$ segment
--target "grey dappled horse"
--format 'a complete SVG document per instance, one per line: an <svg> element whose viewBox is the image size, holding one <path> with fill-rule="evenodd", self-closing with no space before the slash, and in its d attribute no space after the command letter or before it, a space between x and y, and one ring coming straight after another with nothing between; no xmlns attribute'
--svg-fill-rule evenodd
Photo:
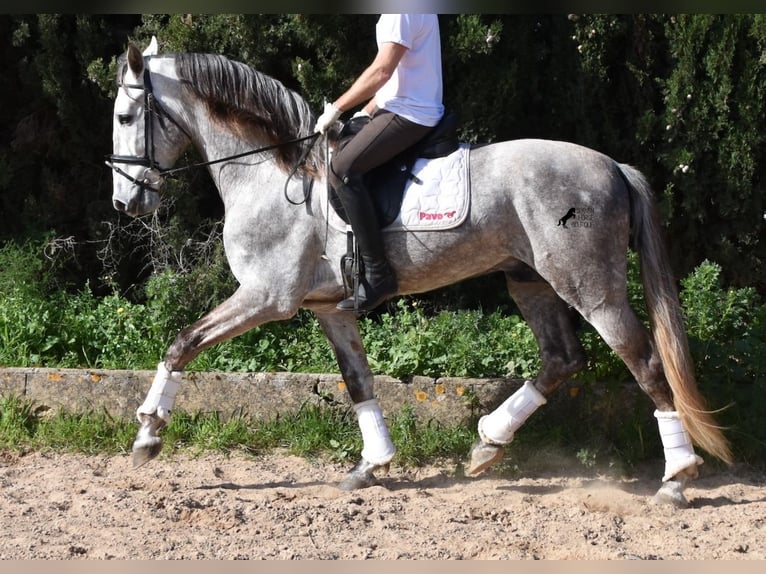
<svg viewBox="0 0 766 574"><path fill-rule="evenodd" d="M585 366L585 356L567 311L572 306L592 325L625 363L654 404L667 464L656 500L683 506L685 481L695 477L701 460L692 444L729 463L732 458L728 445L697 389L676 293L650 191L641 173L593 150L570 143L528 139L481 146L470 149L470 211L462 225L447 231L386 232L386 251L397 275L401 294L424 292L490 272L503 271L510 293L537 338L542 360L541 372L480 421L467 474L477 474L499 460L515 432L557 387ZM373 381L354 313L336 311L336 303L345 296L339 260L347 250L346 232L329 226L322 145L312 146L314 118L306 102L272 78L218 55L194 54L157 55L156 38L143 53L131 44L119 71L113 125L114 208L131 216L141 216L158 208L162 181L184 150L192 144L204 158L225 207L224 244L230 267L240 286L232 296L194 324L182 330L171 345L137 414L141 426L134 443L134 464L139 465L158 455L163 442L158 433L167 424L184 367L203 350L269 321L288 319L302 307L314 312L333 349L357 415L364 446L359 461L340 484L343 489L361 488L376 483L375 471L386 467L396 452L373 390ZM648 332L630 308L626 296L626 254L630 244L639 254L652 330ZM304 197L303 175L315 178L314 190L304 202L285 199Z"/></svg>

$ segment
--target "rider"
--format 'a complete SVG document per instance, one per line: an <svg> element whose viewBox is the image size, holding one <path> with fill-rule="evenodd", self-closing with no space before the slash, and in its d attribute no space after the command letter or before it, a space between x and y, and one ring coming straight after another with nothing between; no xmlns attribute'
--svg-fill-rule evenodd
<svg viewBox="0 0 766 574"><path fill-rule="evenodd" d="M360 283L357 304L352 296L338 303L337 309L344 310L370 311L394 293L398 287L396 277L385 256L381 231L371 198L363 183L363 175L391 159L423 138L439 121L444 113L440 37L437 14L381 14L376 26L377 54L373 61L355 81L348 90L333 102L327 103L316 124L315 131L323 133L337 121L342 114L360 103L367 102L361 113L372 118L346 146L333 156L329 177L346 213L355 236L364 266L364 276Z"/></svg>

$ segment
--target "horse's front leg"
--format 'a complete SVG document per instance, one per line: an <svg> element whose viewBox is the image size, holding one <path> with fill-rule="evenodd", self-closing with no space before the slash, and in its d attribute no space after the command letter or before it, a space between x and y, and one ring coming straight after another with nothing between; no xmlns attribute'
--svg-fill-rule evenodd
<svg viewBox="0 0 766 574"><path fill-rule="evenodd" d="M179 332L166 354L164 361L160 362L152 384L143 403L138 408L136 414L141 426L132 447L132 458L134 467L141 466L158 455L162 449L163 441L159 433L169 422L177 391L182 380L184 367L202 351L217 343L230 339L266 322L288 318L295 313L295 309L279 308L265 308L257 303L258 299L252 292L240 287L232 296L198 321Z"/></svg>
<svg viewBox="0 0 766 574"><path fill-rule="evenodd" d="M386 471L396 451L377 399L374 394L374 378L368 363L356 320L352 313L316 314L319 322L332 347L355 410L363 441L363 447L360 461L356 464L339 485L342 490L352 490L369 487L379 483L373 472L380 469Z"/></svg>

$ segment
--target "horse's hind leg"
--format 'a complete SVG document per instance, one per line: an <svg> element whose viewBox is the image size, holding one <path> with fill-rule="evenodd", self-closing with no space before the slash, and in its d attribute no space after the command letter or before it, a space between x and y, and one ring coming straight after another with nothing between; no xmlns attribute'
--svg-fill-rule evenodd
<svg viewBox="0 0 766 574"><path fill-rule="evenodd" d="M671 391L664 374L662 363L650 332L639 320L625 300L615 305L602 305L584 315L606 342L623 361L632 373L641 388L653 402L656 408L655 412L665 453L666 465L663 483L654 498L654 502L671 504L677 507L684 507L689 505L682 493L686 482L697 477L697 466L704 461L694 453L691 442L675 410Z"/></svg>
<svg viewBox="0 0 766 574"><path fill-rule="evenodd" d="M482 417L479 422L479 438L472 448L470 465L467 474L476 475L501 459L503 455L503 445L511 443L515 432L537 408L546 402L546 397L585 365L585 354L575 331L576 326L574 313L549 285L530 266L517 262L505 271L508 290L537 339L541 358L541 369L534 381L529 381L489 415Z"/></svg>
<svg viewBox="0 0 766 574"><path fill-rule="evenodd" d="M379 484L374 473L377 469L386 470L396 451L392 441L377 399L374 394L374 378L367 360L356 320L351 313L316 314L319 322L332 347L355 410L363 441L363 447L360 460L339 485L342 490L353 490Z"/></svg>

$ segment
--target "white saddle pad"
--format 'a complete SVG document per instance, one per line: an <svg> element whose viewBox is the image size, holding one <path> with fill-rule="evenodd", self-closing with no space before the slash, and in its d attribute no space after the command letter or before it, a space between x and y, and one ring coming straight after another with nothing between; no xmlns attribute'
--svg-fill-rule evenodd
<svg viewBox="0 0 766 574"><path fill-rule="evenodd" d="M452 229L463 223L467 216L470 202L469 187L469 144L461 144L456 151L447 156L433 159L418 159L412 170L414 177L408 181L405 191L400 212L396 219L382 230L387 232L428 230L432 231ZM329 224L338 229L345 230L347 226L332 209Z"/></svg>

